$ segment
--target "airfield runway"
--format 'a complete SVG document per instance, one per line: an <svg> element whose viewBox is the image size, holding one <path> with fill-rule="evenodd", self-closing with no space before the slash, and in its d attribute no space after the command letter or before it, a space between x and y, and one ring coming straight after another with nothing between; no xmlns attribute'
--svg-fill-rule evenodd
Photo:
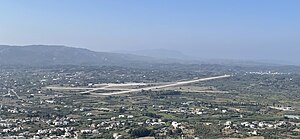
<svg viewBox="0 0 300 139"><path fill-rule="evenodd" d="M160 89L164 88L177 86L189 84L197 82L212 80L216 79L227 78L231 76L229 75L225 75L221 76L218 76L210 77L199 79L185 81L175 82L167 84L154 86L141 88L135 89L126 89L118 88L118 90L123 90L121 91L112 92L106 93L94 93L95 91L102 90L111 90L116 89L111 87L118 87L134 85L148 85L144 83L137 83L119 84L103 84L106 86L94 88L80 87L46 87L46 89L61 90L87 90L79 93L84 94L90 94L94 95L103 96L117 95L130 93L144 91L152 90L156 89Z"/></svg>
<svg viewBox="0 0 300 139"><path fill-rule="evenodd" d="M229 75L225 75L221 76L218 76L205 78L193 80L178 82L173 83L165 85L155 86L148 87L136 89L132 89L128 90L115 92L105 93L97 93L97 95L102 95L104 96L117 95L131 93L136 92L145 91L149 90L158 89L170 87L183 85L197 82L212 80L216 79L227 78L231 76ZM96 89L92 89L94 90L89 90L90 93L94 91L96 91ZM85 93L87 92L82 92Z"/></svg>

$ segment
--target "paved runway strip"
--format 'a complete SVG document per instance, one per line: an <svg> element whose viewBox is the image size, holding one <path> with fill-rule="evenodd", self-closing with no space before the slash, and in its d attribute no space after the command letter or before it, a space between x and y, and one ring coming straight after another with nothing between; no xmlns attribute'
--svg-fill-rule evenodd
<svg viewBox="0 0 300 139"><path fill-rule="evenodd" d="M93 95L100 95L104 96L117 95L130 93L143 91L144 89L144 91L156 89L160 89L163 88L176 86L188 84L198 82L212 80L216 79L227 78L231 76L229 75L224 75L222 76L218 76L205 78L193 80L178 82L177 82L170 84L157 86L145 87L146 88L133 89L122 91L107 93L93 93ZM99 90L100 89L95 89L91 90L83 92L81 93L91 93L91 92Z"/></svg>

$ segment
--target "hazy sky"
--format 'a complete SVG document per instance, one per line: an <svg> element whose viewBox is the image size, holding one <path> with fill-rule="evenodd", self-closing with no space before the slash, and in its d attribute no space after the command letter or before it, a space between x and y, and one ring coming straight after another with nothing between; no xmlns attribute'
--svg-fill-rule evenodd
<svg viewBox="0 0 300 139"><path fill-rule="evenodd" d="M250 59L265 59L297 62L300 61L300 14L300 0L294 0L187 0L2 0L0 4L0 44L18 45L39 44L61 44L71 46L88 48L93 50L102 51L129 50L153 49L160 48L178 50L190 54L205 58Z"/></svg>

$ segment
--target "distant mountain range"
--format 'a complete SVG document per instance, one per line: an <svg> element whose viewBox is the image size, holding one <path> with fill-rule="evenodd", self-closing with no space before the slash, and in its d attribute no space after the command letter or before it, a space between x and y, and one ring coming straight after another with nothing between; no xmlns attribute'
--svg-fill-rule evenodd
<svg viewBox="0 0 300 139"><path fill-rule="evenodd" d="M37 45L21 46L14 46L0 45L0 65L64 65L68 64L73 65L124 65L149 62L149 63L154 62L164 62L157 59L148 57L129 54L112 53L104 52L97 52L86 49L62 46Z"/></svg>
<svg viewBox="0 0 300 139"><path fill-rule="evenodd" d="M277 66L280 65L285 65L281 62L267 61L263 60L259 61L245 60L223 59L209 59L201 58L189 55L186 55L186 54L179 51L166 49L147 49L143 50L131 51L125 50L119 51L115 51L113 52L131 54L136 55L150 57L167 60L169 62L185 64L210 64L229 65L249 66L269 65Z"/></svg>
<svg viewBox="0 0 300 139"><path fill-rule="evenodd" d="M119 53L123 53L130 54L139 55L143 56L152 57L164 59L170 59L191 60L192 58L179 51L174 50L162 49L143 49L145 50L128 51L129 50L115 51L115 52Z"/></svg>
<svg viewBox="0 0 300 139"><path fill-rule="evenodd" d="M147 50L134 51L104 52L97 52L86 49L63 46L51 45L39 45L17 46L0 45L0 65L28 65L32 66L63 65L104 65L127 66L143 65L156 64L168 64L172 63L189 64L203 64L238 65L246 66L269 65L275 65L273 64L265 63L249 61L229 60L220 60L198 59L187 56L180 52L172 50L159 49Z"/></svg>

